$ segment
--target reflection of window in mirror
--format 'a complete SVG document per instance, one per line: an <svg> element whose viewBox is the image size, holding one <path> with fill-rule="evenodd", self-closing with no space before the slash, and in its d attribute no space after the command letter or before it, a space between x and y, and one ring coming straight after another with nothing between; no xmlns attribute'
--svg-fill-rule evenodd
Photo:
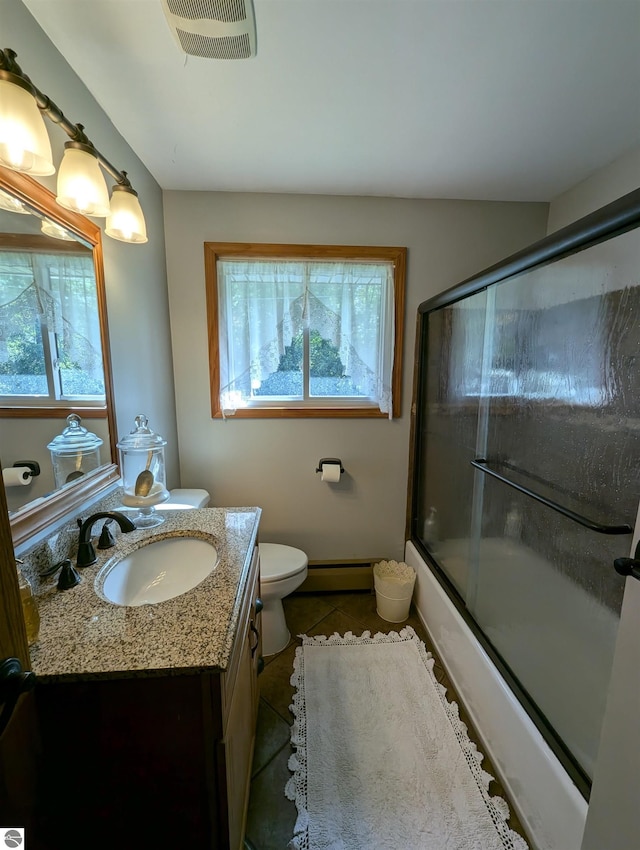
<svg viewBox="0 0 640 850"><path fill-rule="evenodd" d="M95 276L92 252L78 243L65 243L52 247L50 238L3 233L0 237L0 399L2 406L23 405L31 406L80 404L105 406L105 390Z"/></svg>
<svg viewBox="0 0 640 850"><path fill-rule="evenodd" d="M0 458L3 467L12 467L17 461L29 459L40 465L40 474L31 478L26 485L5 488L14 545L19 544L64 516L88 499L95 499L119 479L117 457L100 227L87 218L59 207L52 192L29 177L0 167ZM62 485L56 480L49 444L62 433L71 414L77 415L99 445L98 469L84 464L76 452L74 472Z"/></svg>

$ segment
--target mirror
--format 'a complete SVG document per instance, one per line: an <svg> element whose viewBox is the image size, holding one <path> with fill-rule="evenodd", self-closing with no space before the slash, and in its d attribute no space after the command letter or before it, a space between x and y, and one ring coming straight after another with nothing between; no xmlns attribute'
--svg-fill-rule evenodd
<svg viewBox="0 0 640 850"><path fill-rule="evenodd" d="M0 460L5 470L23 459L38 462L41 475L30 477L27 484L5 487L14 546L22 542L119 478L103 268L101 230L93 221L60 207L50 191L28 176L0 168ZM79 452L76 473L56 478L48 444L65 429L69 415L80 416L82 426L102 441L89 470L84 470Z"/></svg>

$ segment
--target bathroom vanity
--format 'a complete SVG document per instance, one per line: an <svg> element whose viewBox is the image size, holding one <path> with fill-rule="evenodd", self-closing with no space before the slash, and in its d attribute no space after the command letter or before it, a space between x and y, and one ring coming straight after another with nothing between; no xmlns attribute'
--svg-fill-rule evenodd
<svg viewBox="0 0 640 850"><path fill-rule="evenodd" d="M242 850L259 695L257 678L261 655L258 548L256 544L260 510L253 508L167 512L167 522L161 528L118 536L120 555L135 548L146 536L204 534L214 537L220 561L208 577L192 590L161 603L136 607L112 605L95 593L95 578L116 550L99 553L98 563L82 571L83 584L62 593L50 589L40 596L41 632L39 644L32 648L33 669L38 678L36 698L41 736L41 763L39 771L39 840L33 845L48 848L178 847Z"/></svg>

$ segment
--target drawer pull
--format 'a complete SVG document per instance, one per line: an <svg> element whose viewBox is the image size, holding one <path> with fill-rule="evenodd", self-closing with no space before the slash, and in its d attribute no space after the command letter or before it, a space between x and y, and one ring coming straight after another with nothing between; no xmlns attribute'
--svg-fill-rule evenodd
<svg viewBox="0 0 640 850"><path fill-rule="evenodd" d="M263 672L265 665L264 659L261 655L258 659L257 664L257 675L259 675Z"/></svg>
<svg viewBox="0 0 640 850"><path fill-rule="evenodd" d="M255 625L253 620L251 620L249 627L251 631L255 637L255 643L251 647L251 657L253 658L258 647L260 639L259 633Z"/></svg>
<svg viewBox="0 0 640 850"><path fill-rule="evenodd" d="M263 610L264 606L263 602L260 598L256 598L255 603L255 611L257 615L259 613Z"/></svg>

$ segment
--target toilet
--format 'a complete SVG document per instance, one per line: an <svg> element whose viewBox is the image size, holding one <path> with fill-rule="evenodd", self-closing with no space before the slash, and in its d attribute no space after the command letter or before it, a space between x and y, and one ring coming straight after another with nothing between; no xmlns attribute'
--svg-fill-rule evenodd
<svg viewBox="0 0 640 850"><path fill-rule="evenodd" d="M189 509L204 508L209 505L210 495L207 490L201 489L191 488L179 489L169 490L169 499L163 503L156 505L156 510L170 510Z"/></svg>
<svg viewBox="0 0 640 850"><path fill-rule="evenodd" d="M264 656L273 655L285 649L289 642L290 634L285 618L282 599L295 591L306 579L308 568L308 557L302 550L285 545L272 543L259 543L260 569L260 594L264 606L262 612L262 652Z"/></svg>

